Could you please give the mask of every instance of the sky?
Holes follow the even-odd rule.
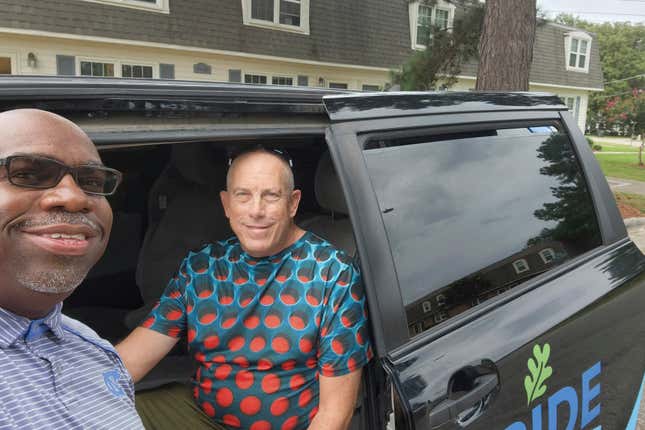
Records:
[[[569,13],[580,17],[587,21],[594,22],[603,22],[610,21],[614,22],[623,21],[627,21],[645,23],[645,0],[537,0],[538,7],[549,17],[554,17],[560,13]]]

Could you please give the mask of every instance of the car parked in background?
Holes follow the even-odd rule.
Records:
[[[303,199],[296,222],[349,252],[362,268],[369,305],[369,315],[376,358],[367,368],[351,428],[513,430],[634,429],[645,367],[645,258],[628,237],[612,195],[588,145],[564,104],[554,95],[527,93],[352,93],[330,90],[184,82],[65,78],[0,77],[0,111],[29,106],[56,112],[76,122],[92,137],[106,165],[124,171],[124,183],[111,202],[115,214],[113,231],[106,255],[65,305],[65,312],[79,318],[113,341],[122,337],[143,318],[188,250],[232,234],[216,195],[225,185],[227,155],[249,144],[288,150]],[[171,380],[188,380],[193,365],[180,349],[164,361],[138,388],[143,389]]]

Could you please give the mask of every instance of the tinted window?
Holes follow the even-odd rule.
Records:
[[[436,135],[368,138],[364,155],[383,217],[395,262],[411,335],[419,333],[599,245],[601,240],[593,208],[582,173],[568,137],[552,125],[537,125],[528,127],[492,128],[486,130],[453,132]]]

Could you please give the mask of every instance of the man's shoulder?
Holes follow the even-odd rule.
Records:
[[[317,261],[323,259],[332,258],[347,266],[355,266],[353,258],[344,250],[334,245],[325,239],[308,230],[305,236],[305,240],[310,247],[312,248]]]
[[[77,320],[62,314],[61,317],[61,325],[65,331],[83,340],[96,346],[105,351],[108,351],[112,353],[116,353],[116,351],[111,343],[101,337],[92,329],[83,323]]]
[[[199,255],[212,257],[217,259],[227,255],[230,251],[239,247],[239,242],[235,236],[229,238],[224,240],[205,243],[194,249],[190,250],[187,254],[186,259],[189,259]]]

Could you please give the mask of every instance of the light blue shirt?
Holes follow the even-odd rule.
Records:
[[[13,429],[144,429],[134,406],[134,387],[131,379],[113,346],[83,324],[61,314],[62,305],[60,304],[45,318],[34,320],[19,316],[0,308],[0,430]]]

